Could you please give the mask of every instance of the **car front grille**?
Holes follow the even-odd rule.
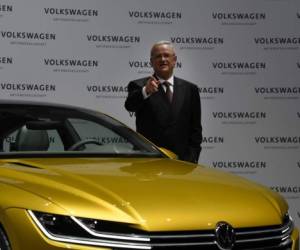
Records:
[[[250,228],[236,229],[235,230],[236,239],[232,250],[292,250],[292,243],[290,236],[293,229],[293,223],[291,220],[287,220],[283,225],[275,226]],[[216,242],[216,238],[214,230],[202,231],[167,233],[152,233],[148,235],[142,235],[150,238],[150,242],[145,244],[151,249],[155,250],[158,249],[173,249],[177,250],[186,249],[217,250],[221,249]]]
[[[247,230],[240,230],[236,229],[236,240],[234,245],[233,250],[290,250],[292,242],[289,237],[290,231],[285,231],[288,226],[280,227],[274,229],[273,227],[266,227],[262,229],[255,228],[255,229],[248,228]],[[183,233],[174,234],[158,235],[154,234],[150,235],[150,241],[151,249],[197,249],[218,250],[220,249],[216,243],[216,238],[214,232],[213,232]]]

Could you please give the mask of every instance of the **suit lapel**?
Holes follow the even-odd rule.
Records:
[[[186,89],[184,85],[178,78],[174,77],[174,84],[173,93],[172,108],[172,112],[175,119],[179,114],[183,103]]]

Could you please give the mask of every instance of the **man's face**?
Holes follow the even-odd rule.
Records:
[[[160,77],[164,79],[168,79],[173,73],[173,70],[175,66],[177,59],[177,58],[174,51],[169,45],[165,44],[155,46],[152,50],[152,55],[150,60],[155,73]]]

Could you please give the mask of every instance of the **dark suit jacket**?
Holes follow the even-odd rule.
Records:
[[[165,92],[160,84],[159,91],[145,99],[143,98],[142,89],[149,78],[144,78],[131,81],[128,85],[128,96],[125,102],[125,107],[128,111],[135,112],[136,116],[136,130],[148,139],[160,147],[164,147],[172,151],[178,155],[179,159],[197,163],[201,149],[202,136],[201,115],[201,108],[199,92],[197,86],[180,78],[174,77],[173,98],[172,105],[168,101]]]

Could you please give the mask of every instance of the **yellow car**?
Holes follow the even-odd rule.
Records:
[[[158,148],[126,126],[112,118],[101,113],[76,107],[28,102],[11,102],[0,101],[0,136],[1,140],[0,165],[0,250],[57,250],[68,249],[87,250],[110,249],[170,249],[237,250],[299,250],[299,233],[288,213],[288,205],[280,195],[263,186],[237,176],[202,166],[176,160],[168,150]]]

